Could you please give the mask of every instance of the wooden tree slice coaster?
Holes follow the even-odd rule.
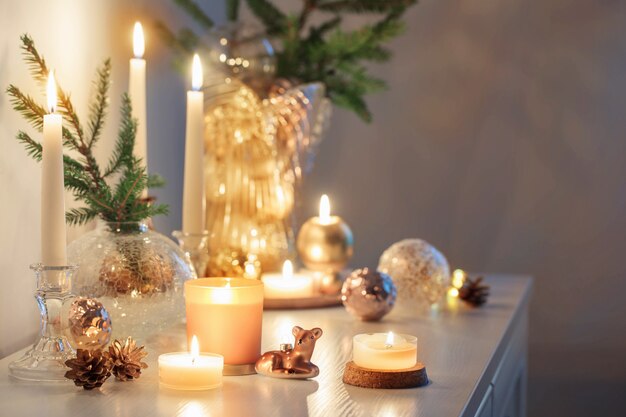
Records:
[[[351,361],[346,364],[343,377],[343,382],[350,385],[367,388],[384,389],[398,389],[420,387],[428,384],[429,382],[425,366],[418,362],[414,367],[401,370],[374,370],[360,367]]]

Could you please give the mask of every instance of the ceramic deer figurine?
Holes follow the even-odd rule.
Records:
[[[273,377],[279,378],[302,379],[313,378],[319,375],[319,368],[310,361],[312,356],[317,339],[321,338],[323,331],[319,328],[314,328],[310,330],[305,330],[298,326],[294,326],[292,330],[295,340],[295,347],[288,345],[281,345],[281,350],[265,352],[256,362],[255,367],[257,373]]]

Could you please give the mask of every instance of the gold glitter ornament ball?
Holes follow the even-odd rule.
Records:
[[[401,310],[414,309],[425,309],[436,306],[442,301],[451,282],[449,266],[445,256],[433,246],[421,239],[406,239],[393,244],[384,251],[379,261],[378,270],[390,275],[397,289],[397,307]]]
[[[94,349],[103,348],[110,340],[112,328],[110,316],[103,304],[94,298],[79,297],[72,302],[69,310],[68,327],[71,338],[73,347],[77,349]]]

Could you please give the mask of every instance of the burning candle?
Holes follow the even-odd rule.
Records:
[[[260,355],[263,305],[263,284],[257,280],[234,278],[201,278],[185,282],[185,292],[187,327],[187,336],[191,339],[193,335],[197,336],[201,351],[214,352],[224,356],[224,375],[230,375],[254,373],[254,364]]]
[[[140,22],[136,22],[134,26],[133,37],[133,46],[134,58],[130,59],[129,90],[129,94],[131,101],[133,116],[137,121],[137,127],[134,151],[135,156],[143,160],[147,170],[147,123],[146,100],[146,62],[143,58],[145,50],[145,43],[143,30]],[[147,189],[144,194],[147,195]]]
[[[394,370],[407,369],[416,365],[417,361],[417,337],[409,335],[397,335],[392,332],[387,333],[360,334],[353,337],[353,360],[355,364],[363,368],[378,370]]]
[[[203,142],[203,110],[204,96],[201,90],[203,82],[202,66],[199,57],[196,53],[193,58],[192,71],[192,90],[187,92],[187,108],[186,133],[184,183],[183,196],[183,213],[182,226],[183,232],[198,234],[204,231],[205,206],[204,191],[204,168],[203,159],[204,155]]]
[[[306,275],[294,274],[292,262],[287,259],[283,265],[282,274],[274,273],[263,274],[262,280],[264,284],[264,294],[265,298],[299,298],[310,297],[313,292],[313,281],[312,277]]]
[[[224,358],[220,355],[209,353],[200,353],[198,339],[193,335],[191,343],[191,352],[181,352],[162,354],[158,358],[159,381],[161,386],[168,388],[180,390],[208,390],[222,386],[222,374],[224,363]]]
[[[330,202],[327,195],[323,195],[320,200],[320,209],[318,217],[313,217],[305,222],[298,233],[297,242],[297,247],[300,257],[307,268],[317,271],[328,272],[339,272],[344,268],[352,256],[353,252],[353,235],[348,225],[339,217],[330,215]]]
[[[41,241],[42,263],[46,266],[62,266],[67,265],[66,248],[66,237],[64,191],[63,151],[62,144],[62,116],[55,113],[57,102],[56,84],[53,70],[49,72],[47,87],[47,99],[49,114],[44,115],[43,126],[43,139],[41,199]]]

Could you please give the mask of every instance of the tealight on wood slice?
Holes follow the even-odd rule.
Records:
[[[346,364],[343,377],[343,382],[350,385],[367,388],[382,389],[399,389],[420,387],[428,384],[429,382],[425,367],[422,363],[418,362],[414,367],[400,370],[375,370],[361,367],[351,361]]]

